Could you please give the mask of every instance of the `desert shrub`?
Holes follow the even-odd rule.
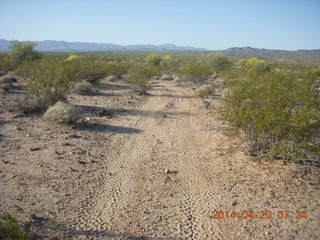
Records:
[[[20,112],[24,114],[31,114],[44,112],[48,107],[50,103],[44,95],[33,96],[31,95],[18,95],[13,97],[12,102],[10,106],[11,111]]]
[[[274,155],[281,155],[281,157],[292,158],[301,157],[301,154],[307,151],[311,151],[316,144],[314,142],[314,136],[320,127],[320,106],[317,100],[317,95],[315,85],[315,79],[310,75],[305,75],[302,81],[299,76],[294,74],[277,72],[272,72],[261,75],[254,72],[249,72],[238,79],[234,79],[229,83],[230,90],[227,94],[224,100],[224,106],[222,110],[222,116],[234,126],[242,129],[246,132],[251,144],[252,149],[259,151],[264,150],[271,152]]]
[[[145,66],[132,66],[129,72],[128,81],[129,83],[134,85],[137,87],[137,91],[142,94],[145,94],[146,92],[150,87],[149,80],[150,82],[151,77],[157,74],[156,70],[153,68],[152,68]]]
[[[128,66],[127,66],[120,64],[105,64],[104,68],[104,72],[108,75],[118,76],[116,77],[121,78],[121,76],[127,73],[128,71]]]
[[[320,66],[312,68],[312,70],[311,70],[313,74],[315,74],[316,77],[320,77]]]
[[[60,123],[69,124],[77,121],[80,117],[79,111],[77,107],[60,101],[54,105],[50,107],[49,108],[45,113],[43,117],[44,119],[45,120]]]
[[[89,93],[92,87],[92,84],[86,81],[82,81],[80,82],[76,82],[73,86],[71,90],[72,93],[81,94],[85,94]]]
[[[76,70],[75,73],[75,77],[77,81],[86,80],[92,83],[105,76],[106,76],[107,72],[105,68],[105,63],[96,59],[91,59],[87,57],[82,57],[84,58],[78,58],[71,61],[64,62],[65,68],[70,69]]]
[[[177,70],[181,64],[181,59],[172,57],[173,56],[166,55],[165,57],[164,55],[160,64],[160,65],[163,70],[164,68],[166,72],[173,72],[177,71]]]
[[[154,54],[149,54],[145,59],[146,64],[153,66],[160,66],[161,62],[163,61],[163,57],[161,55],[153,53]]]
[[[69,57],[65,59],[66,62],[78,60],[82,58],[81,56],[77,55],[70,55]]]
[[[44,96],[48,101],[50,105],[60,100],[64,99],[65,95],[71,86],[77,76],[78,70],[75,66],[71,66],[64,63],[53,58],[44,58],[38,61],[26,62],[20,66],[17,70],[17,74],[19,74],[26,78],[25,83],[25,87],[27,91],[30,95],[39,96]]]
[[[195,95],[201,97],[209,96],[210,95],[214,95],[215,93],[215,89],[213,85],[205,85],[201,86],[197,89],[196,90]]]
[[[9,52],[7,61],[11,63],[11,67],[16,68],[17,66],[25,61],[31,61],[36,60],[41,58],[41,54],[38,52],[34,50],[36,43],[32,42],[24,42],[12,41],[11,44],[11,51]]]
[[[188,62],[184,64],[180,70],[180,73],[181,75],[186,77],[192,81],[199,81],[207,79],[212,73],[212,71],[208,65],[203,62]]]
[[[27,232],[25,230],[18,222],[15,218],[8,214],[1,214],[0,217],[0,239],[7,240],[26,240],[30,239],[28,236]]]
[[[232,62],[229,58],[222,54],[212,54],[212,53],[207,56],[207,60],[208,64],[213,70],[215,72],[218,74],[222,71],[227,69],[231,67],[232,66]]]
[[[0,55],[0,71],[5,71],[12,70],[13,68],[13,67],[7,55]]]
[[[271,71],[271,64],[263,60],[262,60],[255,58],[250,58],[243,62],[245,66],[249,68],[249,69],[258,73],[266,73]]]

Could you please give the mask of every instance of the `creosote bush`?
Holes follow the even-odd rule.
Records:
[[[215,90],[214,85],[205,85],[201,86],[197,89],[196,90],[195,95],[201,97],[205,97],[210,95],[214,95],[215,94]]]
[[[27,95],[23,94],[25,95],[18,95],[13,97],[13,101],[10,107],[11,111],[19,112],[25,114],[32,114],[41,113],[45,111],[48,108],[49,104],[48,99],[43,95],[34,96],[32,95]]]
[[[137,87],[137,91],[141,94],[145,94],[146,92],[150,87],[150,86],[149,82],[152,76],[157,75],[158,71],[154,68],[145,66],[134,66],[130,69],[128,79],[128,83],[135,85]]]
[[[272,70],[271,65],[271,63],[267,62],[267,61],[255,58],[251,58],[244,60],[240,60],[238,64],[238,65],[247,67],[250,70],[260,74],[266,73],[271,71]]]
[[[208,65],[203,62],[187,62],[186,64],[185,62],[180,70],[180,74],[185,77],[186,77],[192,81],[197,82],[197,81],[201,81],[207,79],[211,74],[212,76],[212,71]]]
[[[316,85],[316,81],[312,74],[305,74],[301,80],[300,76],[292,73],[274,72],[269,72],[262,74],[248,71],[244,73],[237,78],[229,81],[228,85],[230,89],[224,101],[224,106],[222,110],[222,116],[234,126],[244,130],[249,138],[253,150],[261,151],[266,150],[274,156],[278,156],[288,159],[304,158],[307,152],[311,153],[319,147],[314,141],[314,137],[320,127],[320,106],[317,100]]]
[[[229,58],[222,54],[212,54],[212,53],[207,56],[207,62],[211,69],[218,74],[223,71],[226,70],[232,66],[232,63],[230,59],[229,61]]]
[[[25,230],[18,222],[15,218],[8,214],[0,214],[0,239],[7,240],[26,240],[30,239],[28,236],[27,232]]]
[[[59,101],[54,105],[50,107],[49,108],[45,113],[43,117],[43,119],[48,121],[66,124],[74,123],[75,122],[80,119],[79,109],[75,106]]]
[[[163,57],[161,55],[153,53],[154,54],[149,54],[145,59],[146,64],[153,66],[160,66],[161,62],[163,61]]]
[[[40,53],[34,50],[36,43],[32,42],[24,42],[12,41],[11,44],[11,50],[7,56],[6,60],[10,66],[10,68],[15,68],[22,63],[26,61],[32,61],[40,59],[42,56]]]
[[[55,102],[64,100],[65,95],[75,80],[78,70],[74,66],[66,64],[54,58],[44,58],[38,61],[26,62],[17,69],[17,73],[25,78],[25,87],[29,95],[38,96],[42,96],[46,97],[49,105],[54,104]]]

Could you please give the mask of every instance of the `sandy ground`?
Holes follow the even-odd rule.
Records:
[[[203,101],[193,96],[191,91],[170,81],[154,82],[149,96],[143,97],[133,94],[131,88],[123,83],[102,83],[91,96],[71,96],[69,101],[81,107],[85,121],[72,127],[49,124],[36,117],[26,117],[7,112],[5,108],[1,110],[0,211],[10,212],[27,225],[35,236],[41,239],[310,239],[320,239],[320,186],[312,177],[320,172],[313,168],[311,175],[306,165],[284,164],[280,161],[260,161],[247,155],[244,138],[240,136],[226,136],[224,132],[225,126],[203,107]],[[215,220],[213,210],[224,211],[224,218]],[[277,211],[288,211],[288,216],[281,219]],[[245,219],[251,209],[256,217]],[[263,215],[268,210],[272,217],[263,219]],[[3,94],[2,101],[7,100]],[[230,215],[233,210],[236,216]]]

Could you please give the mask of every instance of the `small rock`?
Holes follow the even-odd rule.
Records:
[[[25,116],[24,114],[17,114],[15,115],[11,118],[16,119],[21,118]]]
[[[169,169],[165,169],[164,173],[167,174],[171,173],[170,172]]]
[[[31,146],[30,151],[38,151],[42,149],[39,147],[32,147]]]
[[[71,144],[67,142],[65,142],[61,144],[63,145],[61,146],[71,146]]]
[[[33,214],[30,216],[32,220],[39,222],[44,222],[48,219],[47,218],[40,216],[38,216],[34,214]]]
[[[173,77],[171,75],[167,74],[164,74],[161,76],[161,80],[173,80]]]
[[[118,80],[118,77],[114,75],[110,75],[112,76],[109,76],[105,79],[108,81],[112,81],[110,82]]]
[[[6,75],[8,73],[5,71],[0,71],[0,77]]]
[[[236,200],[232,202],[232,206],[234,206],[238,205],[238,202]]]
[[[74,134],[70,134],[69,136],[68,134],[68,138],[81,138],[81,136]]]

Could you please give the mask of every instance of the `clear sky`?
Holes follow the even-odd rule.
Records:
[[[320,0],[198,0],[71,0],[0,0],[0,39],[14,40],[56,40],[124,44],[160,44],[171,43],[183,46],[205,47],[212,50],[246,46],[275,49],[320,49]]]

